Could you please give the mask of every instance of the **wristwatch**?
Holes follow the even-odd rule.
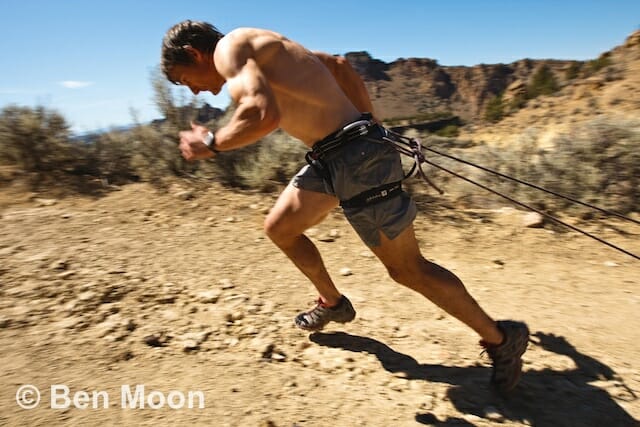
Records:
[[[203,139],[204,144],[213,152],[217,154],[220,152],[215,147],[215,135],[213,132],[209,131],[205,137]]]

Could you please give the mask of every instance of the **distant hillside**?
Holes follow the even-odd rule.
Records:
[[[640,74],[640,30],[629,37],[625,43],[591,61],[576,61],[551,59],[543,60],[524,59],[508,64],[482,64],[474,66],[441,66],[434,59],[420,58],[401,59],[388,63],[373,58],[366,52],[352,52],[345,55],[357,71],[363,76],[378,115],[381,119],[404,118],[415,118],[446,114],[458,116],[466,123],[479,123],[483,121],[488,103],[500,95],[508,104],[505,115],[515,114],[519,109],[525,109],[539,101],[528,99],[524,94],[539,77],[541,68],[546,68],[551,74],[555,85],[553,97],[566,96],[572,99],[590,96],[589,92],[599,90],[616,82],[628,82],[627,93],[619,93],[616,99],[619,107],[628,100],[637,104],[640,91],[636,77]]]

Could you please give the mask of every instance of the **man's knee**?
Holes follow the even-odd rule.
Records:
[[[395,281],[396,282],[402,284],[406,281],[406,276],[407,276],[406,272],[403,267],[397,266],[386,266],[389,277]]]
[[[275,242],[277,242],[285,239],[290,233],[287,226],[286,221],[283,221],[281,217],[274,215],[268,215],[265,219],[263,226],[264,232],[269,238]]]
[[[297,238],[304,233],[306,228],[304,223],[294,216],[271,214],[265,218],[263,225],[263,229],[266,235],[276,244],[285,244]]]
[[[413,263],[402,263],[404,264],[386,266],[389,277],[396,282],[406,286],[411,287],[410,285],[420,278],[419,268]]]
[[[325,219],[329,212],[319,211],[321,212],[314,212],[312,216],[307,217],[303,217],[299,215],[280,214],[277,212],[272,211],[265,219],[263,226],[264,231],[270,239],[276,243],[289,241],[300,236],[309,228]]]
[[[414,284],[419,283],[422,285],[432,283],[434,279],[441,275],[444,269],[436,264],[430,262],[421,256],[412,261],[402,263],[401,265],[392,265],[386,266],[389,275],[394,281],[410,288],[413,288]]]

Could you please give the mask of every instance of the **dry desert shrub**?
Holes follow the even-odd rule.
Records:
[[[291,178],[305,163],[304,156],[307,149],[303,144],[281,131],[277,131],[263,139],[254,152],[240,160],[235,166],[235,172],[242,185],[262,191],[273,191],[283,184],[287,183]]]
[[[640,121],[603,117],[576,125],[568,131],[557,135],[550,143],[543,144],[538,129],[527,129],[512,146],[497,149],[486,146],[460,153],[460,157],[498,171],[502,173],[576,199],[622,213],[636,212],[640,211],[640,128]],[[465,175],[478,179],[503,192],[538,208],[580,215],[586,213],[586,208],[579,208],[574,203],[504,179],[496,178],[481,171],[465,168]],[[476,193],[484,190],[465,187]]]
[[[541,181],[544,185],[558,192],[571,194],[580,199],[605,206],[623,213],[640,210],[640,122],[631,120],[602,117],[574,127],[571,131],[557,136],[553,142],[554,149],[543,153],[539,163],[539,168],[542,172]],[[558,202],[563,208],[570,205],[565,202]]]
[[[17,165],[27,172],[34,172],[38,173],[66,168],[73,159],[74,155],[73,148],[69,141],[70,133],[68,124],[63,116],[56,111],[40,106],[34,108],[10,105],[0,110],[0,159],[3,164],[10,164]]]

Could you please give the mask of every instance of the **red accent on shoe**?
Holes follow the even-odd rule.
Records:
[[[321,298],[323,297],[318,297],[317,302],[318,305],[325,308],[330,308],[330,306]]]

